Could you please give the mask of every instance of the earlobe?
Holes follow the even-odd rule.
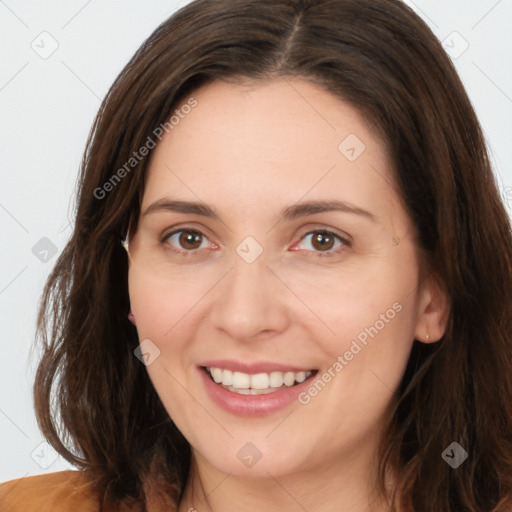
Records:
[[[450,312],[450,302],[448,294],[441,282],[434,276],[432,275],[422,283],[418,305],[418,313],[414,338],[424,343],[434,343],[440,340],[445,334]]]
[[[128,318],[133,325],[136,325],[135,317],[134,316],[131,310],[131,308],[128,314]]]

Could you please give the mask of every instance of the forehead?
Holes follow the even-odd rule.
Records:
[[[357,110],[319,86],[303,79],[279,79],[266,82],[244,85],[216,81],[200,88],[182,101],[182,106],[192,96],[198,104],[193,108],[187,110],[152,152],[142,206],[170,194],[184,194],[190,199],[199,197],[208,202],[228,200],[232,203],[239,199],[244,205],[295,202],[305,195],[310,199],[326,196],[350,196],[350,200],[366,204],[387,203],[395,193],[392,186],[391,167],[383,142],[370,130]]]
[[[304,79],[291,79],[280,78],[266,82],[240,84],[228,83],[218,80],[200,88],[191,94],[197,102],[197,107],[182,117],[165,137],[162,146],[172,146],[177,134],[181,135],[179,144],[186,151],[188,142],[194,143],[201,141],[214,155],[221,151],[223,157],[242,155],[255,149],[264,157],[269,155],[290,161],[299,158],[316,159],[337,158],[340,152],[339,143],[348,135],[352,135],[366,145],[366,149],[385,155],[379,139],[366,125],[358,111],[346,102],[331,94],[323,88]],[[175,108],[179,111],[188,98]],[[223,143],[221,148],[217,142]]]

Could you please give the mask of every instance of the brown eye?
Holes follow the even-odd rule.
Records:
[[[312,239],[312,246],[321,251],[326,250],[332,249],[334,242],[334,237],[331,235],[326,233],[322,233],[318,232]]]
[[[332,232],[325,230],[316,230],[308,233],[301,238],[301,243],[311,237],[310,246],[311,244],[312,249],[306,249],[311,252],[312,252],[317,256],[332,256],[337,254],[346,248],[351,246],[351,242],[346,238]]]
[[[201,248],[201,243],[208,239],[203,234],[197,231],[185,229],[177,230],[163,237],[162,242],[170,245],[172,250],[183,253],[189,252],[193,252]]]
[[[186,249],[192,249],[190,250],[197,249],[200,245],[201,240],[201,236],[199,233],[187,231],[182,231],[178,239],[181,246]]]

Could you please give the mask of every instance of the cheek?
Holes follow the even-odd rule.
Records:
[[[327,272],[293,280],[295,293],[308,309],[302,308],[301,313],[297,310],[296,322],[310,330],[312,339],[321,338],[325,351],[333,357],[349,349],[354,339],[363,347],[368,347],[371,340],[379,340],[382,349],[388,346],[399,348],[400,343],[407,346],[412,339],[415,316],[415,306],[417,278],[415,265],[404,263],[400,265],[388,260],[382,260],[379,264],[365,265],[361,264],[349,266],[339,273]]]
[[[379,286],[374,281],[371,290],[355,288],[352,293],[338,299],[336,307],[325,311],[324,319],[334,334],[325,329],[318,336],[318,320],[315,328],[310,328],[310,339],[322,350],[324,365],[318,373],[318,382],[313,382],[298,399],[304,408],[299,410],[306,418],[310,418],[314,428],[321,430],[328,445],[334,449],[342,443],[355,444],[359,435],[367,435],[374,426],[379,425],[394,393],[401,381],[407,362],[412,344],[414,328],[414,298],[406,293],[407,288],[387,287],[383,279]],[[329,297],[323,302],[319,299],[315,305],[327,307],[333,299]]]
[[[406,366],[412,344],[416,319],[416,303],[417,269],[412,258],[396,261],[382,259],[380,263],[351,269],[346,279],[342,276],[337,279],[317,279],[314,288],[307,281],[297,288],[299,293],[308,294],[308,306],[317,313],[320,320],[312,317],[307,325],[309,336],[323,352],[325,364],[320,375],[322,382],[316,389],[309,389],[303,399],[303,403],[315,402],[313,408],[319,415],[324,404],[329,403],[334,406],[332,410],[351,411],[358,413],[351,421],[360,422],[361,429],[370,422],[378,419],[392,394],[399,384]],[[336,424],[336,417],[329,419]]]
[[[414,324],[414,308],[411,299],[398,293],[392,293],[387,289],[383,289],[379,295],[366,294],[362,290],[338,301],[338,309],[331,312],[331,319],[330,326],[334,334],[328,342],[328,352],[336,357],[348,351],[355,355],[362,361],[371,356],[377,358],[381,355],[408,347],[410,343]],[[347,352],[347,358],[352,361],[352,355]],[[373,294],[379,293],[373,286]]]
[[[140,339],[147,338],[163,339],[173,331],[182,322],[205,293],[208,288],[204,284],[196,283],[189,279],[183,280],[178,279],[170,280],[150,280],[140,272],[130,270],[129,277],[129,292],[131,309],[137,321],[137,328]]]

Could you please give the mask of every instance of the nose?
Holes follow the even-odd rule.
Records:
[[[283,283],[267,265],[262,256],[252,263],[248,263],[237,254],[233,261],[233,265],[218,288],[211,312],[211,319],[214,327],[225,332],[228,336],[239,341],[249,341],[278,334],[286,330],[290,322],[290,310],[288,302],[291,294]]]

